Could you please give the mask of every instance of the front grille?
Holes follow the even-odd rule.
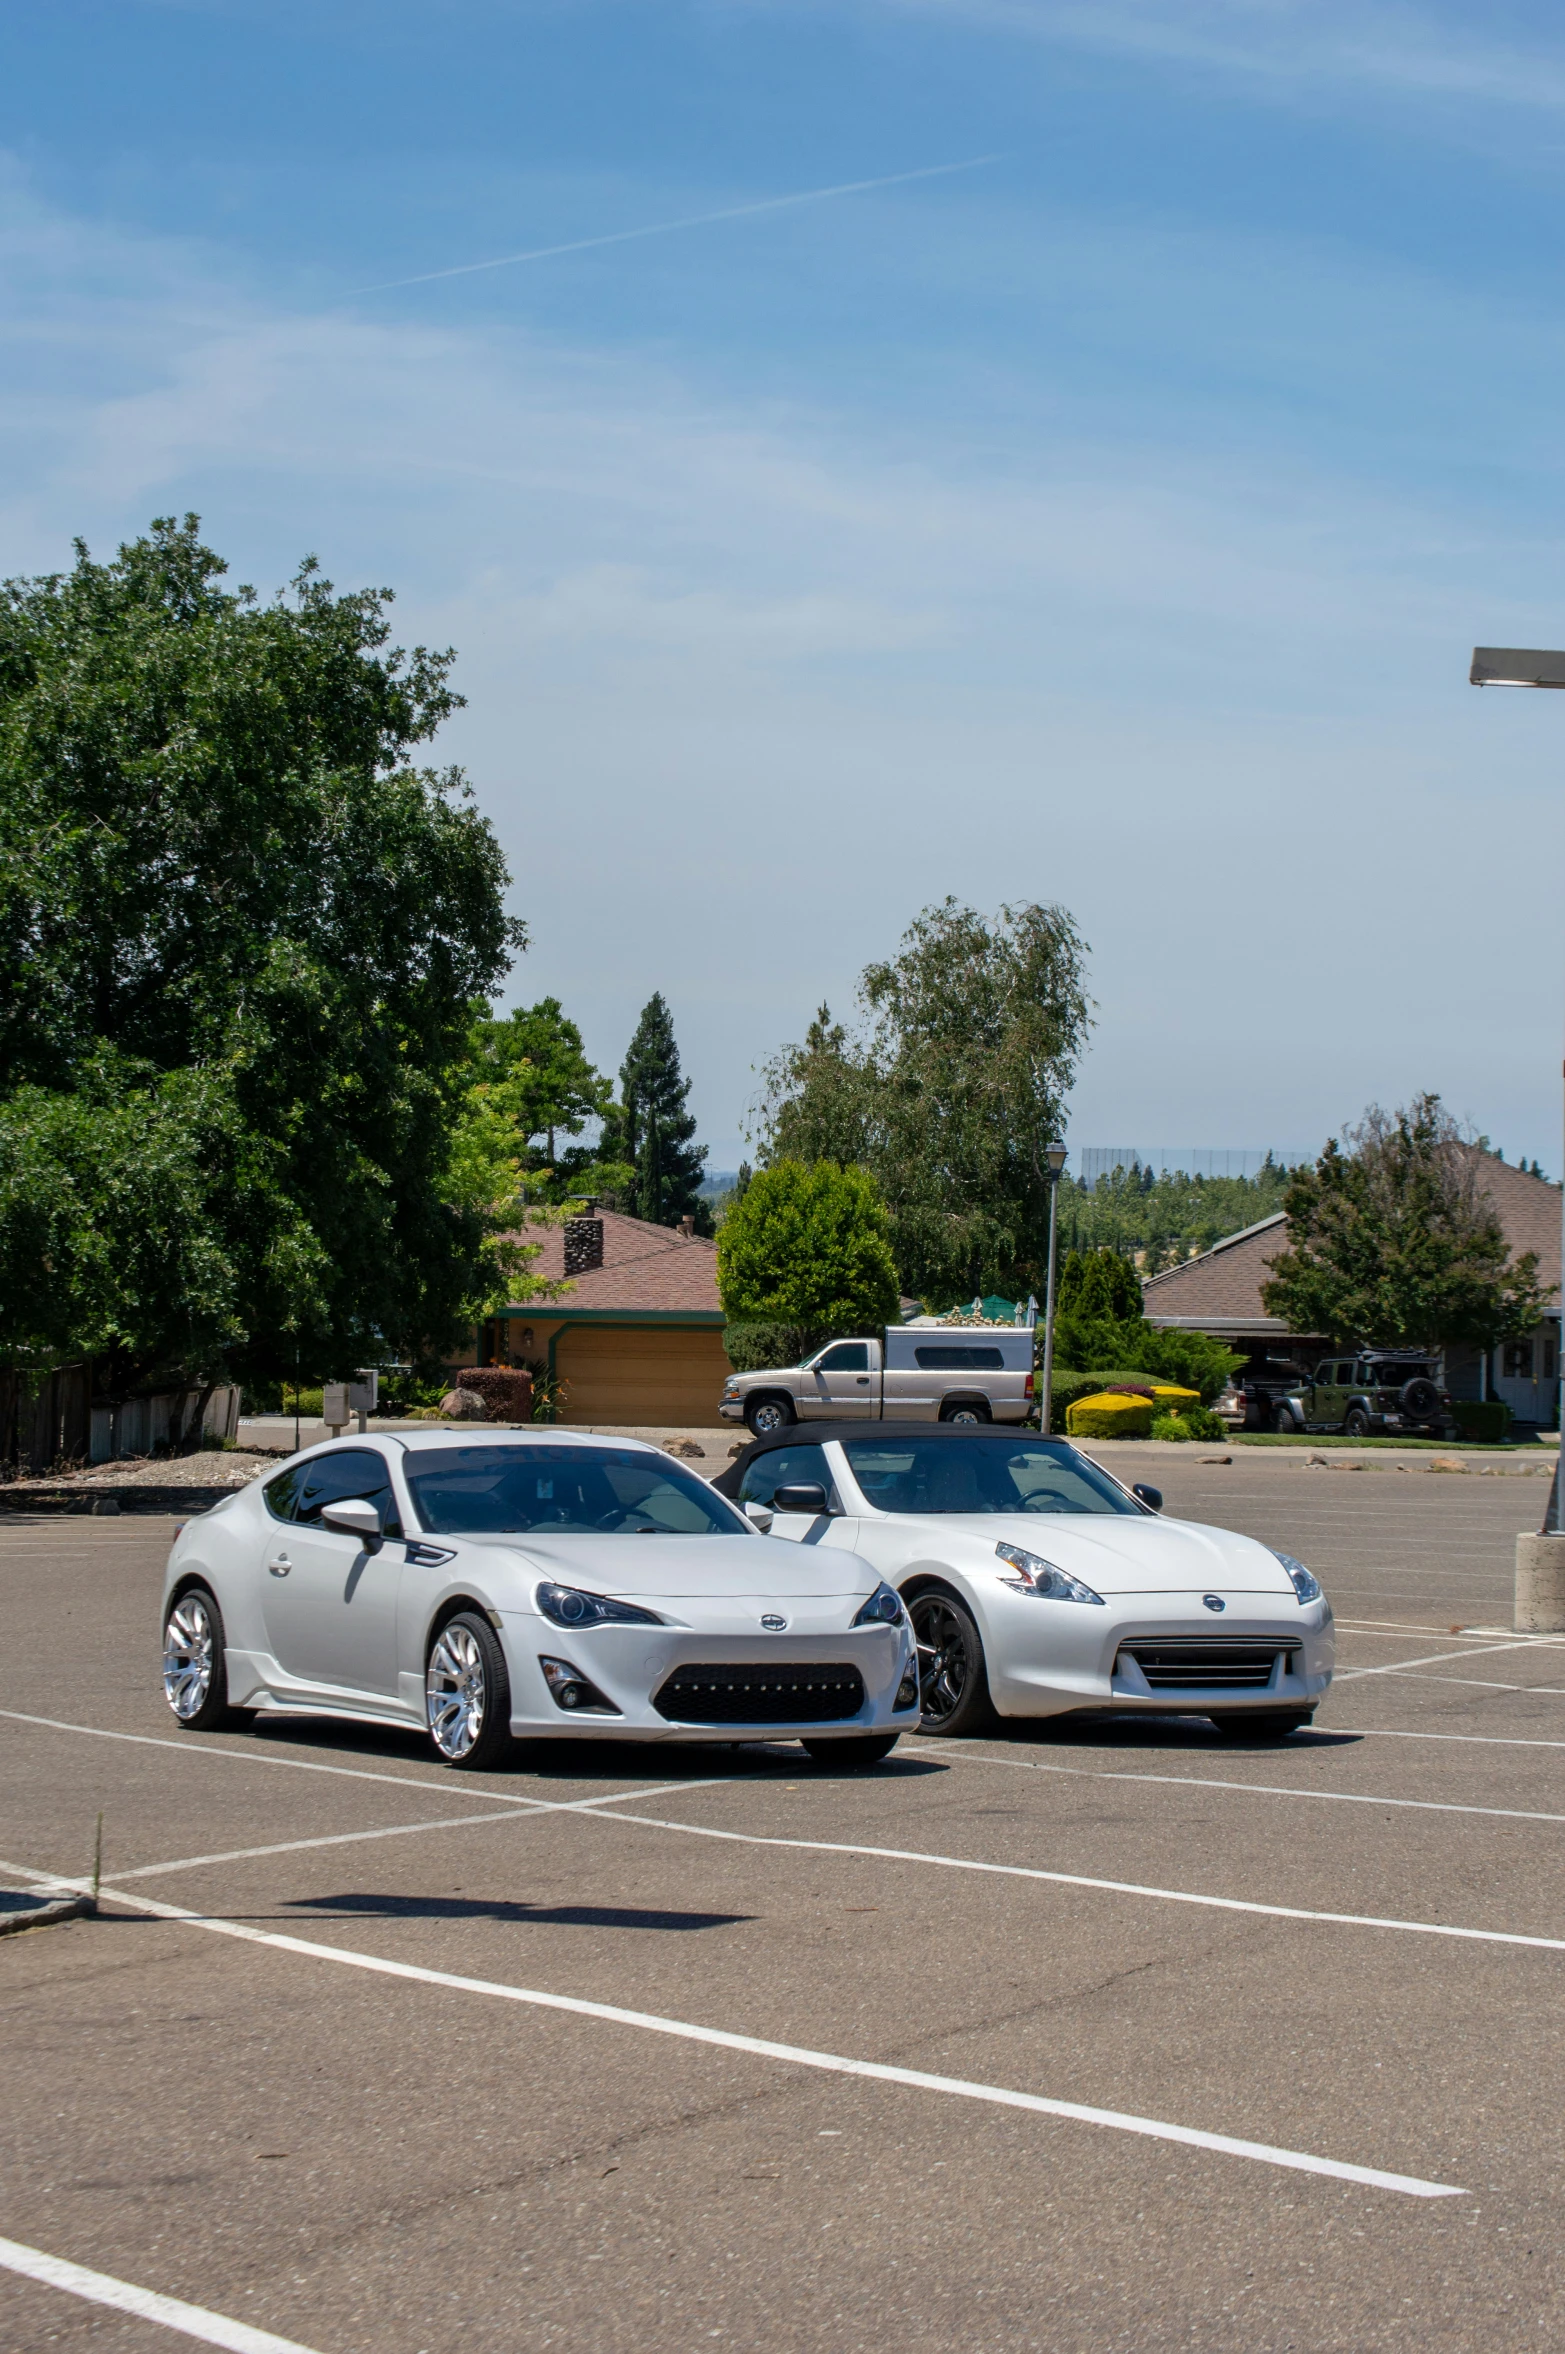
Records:
[[[1139,1639],[1122,1645],[1119,1656],[1133,1658],[1152,1690],[1265,1689],[1271,1682],[1274,1664],[1280,1652],[1291,1656],[1302,1648],[1298,1639],[1235,1639],[1194,1638]]]
[[[653,1698],[653,1707],[667,1720],[695,1724],[764,1723],[820,1723],[854,1717],[864,1707],[865,1693],[862,1677],[856,1665],[828,1663],[816,1666],[743,1664],[683,1666],[670,1675]]]

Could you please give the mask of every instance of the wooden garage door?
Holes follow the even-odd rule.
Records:
[[[719,1329],[566,1326],[557,1337],[557,1371],[568,1384],[562,1419],[569,1424],[720,1427],[718,1404],[730,1368]]]

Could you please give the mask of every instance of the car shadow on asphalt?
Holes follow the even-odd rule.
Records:
[[[288,1900],[291,1908],[346,1917],[404,1918],[457,1921],[478,1920],[506,1923],[685,1932],[749,1923],[756,1916],[578,1904],[545,1906],[509,1899],[467,1899],[461,1897],[350,1892],[336,1895]]]
[[[543,1785],[610,1781],[669,1782],[743,1778],[760,1781],[847,1776],[878,1781],[924,1777],[948,1772],[945,1761],[918,1754],[911,1735],[903,1736],[908,1745],[874,1765],[846,1767],[812,1759],[793,1742],[677,1743],[540,1738],[516,1743],[511,1765],[467,1776],[451,1773],[453,1789],[465,1778],[475,1787],[502,1785],[516,1778]],[[416,1729],[301,1716],[280,1716],[257,1719],[246,1738],[271,1746],[425,1766],[437,1763],[428,1740]]]
[[[1361,1733],[1301,1728],[1280,1739],[1259,1734],[1225,1736],[1207,1719],[1199,1717],[1130,1717],[1117,1714],[1111,1716],[1001,1721],[983,1736],[988,1742],[1115,1750],[1128,1753],[1151,1752],[1211,1755],[1296,1754],[1309,1751],[1332,1751],[1361,1743]]]

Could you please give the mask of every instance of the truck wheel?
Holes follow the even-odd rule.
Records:
[[[769,1436],[792,1425],[796,1419],[791,1401],[778,1395],[765,1395],[748,1400],[745,1410],[745,1424],[752,1434],[757,1437]]]
[[[1274,1428],[1278,1434],[1287,1435],[1296,1431],[1298,1426],[1290,1409],[1281,1406],[1276,1412],[1274,1419]]]
[[[1369,1419],[1361,1408],[1354,1407],[1348,1412],[1343,1425],[1344,1433],[1348,1438],[1363,1439],[1369,1435]]]
[[[961,1400],[942,1405],[938,1419],[943,1423],[975,1425],[990,1423],[992,1418],[988,1407],[975,1401]]]

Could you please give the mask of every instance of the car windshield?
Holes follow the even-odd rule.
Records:
[[[514,1443],[407,1450],[405,1473],[423,1528],[430,1533],[664,1533],[688,1535],[753,1533],[740,1515],[704,1482],[665,1458],[629,1449]]]
[[[842,1442],[854,1478],[867,1501],[878,1511],[895,1514],[1139,1514],[1144,1510],[1089,1459],[1063,1444],[1023,1439],[1010,1444],[985,1438],[931,1438],[895,1439],[848,1438]]]

